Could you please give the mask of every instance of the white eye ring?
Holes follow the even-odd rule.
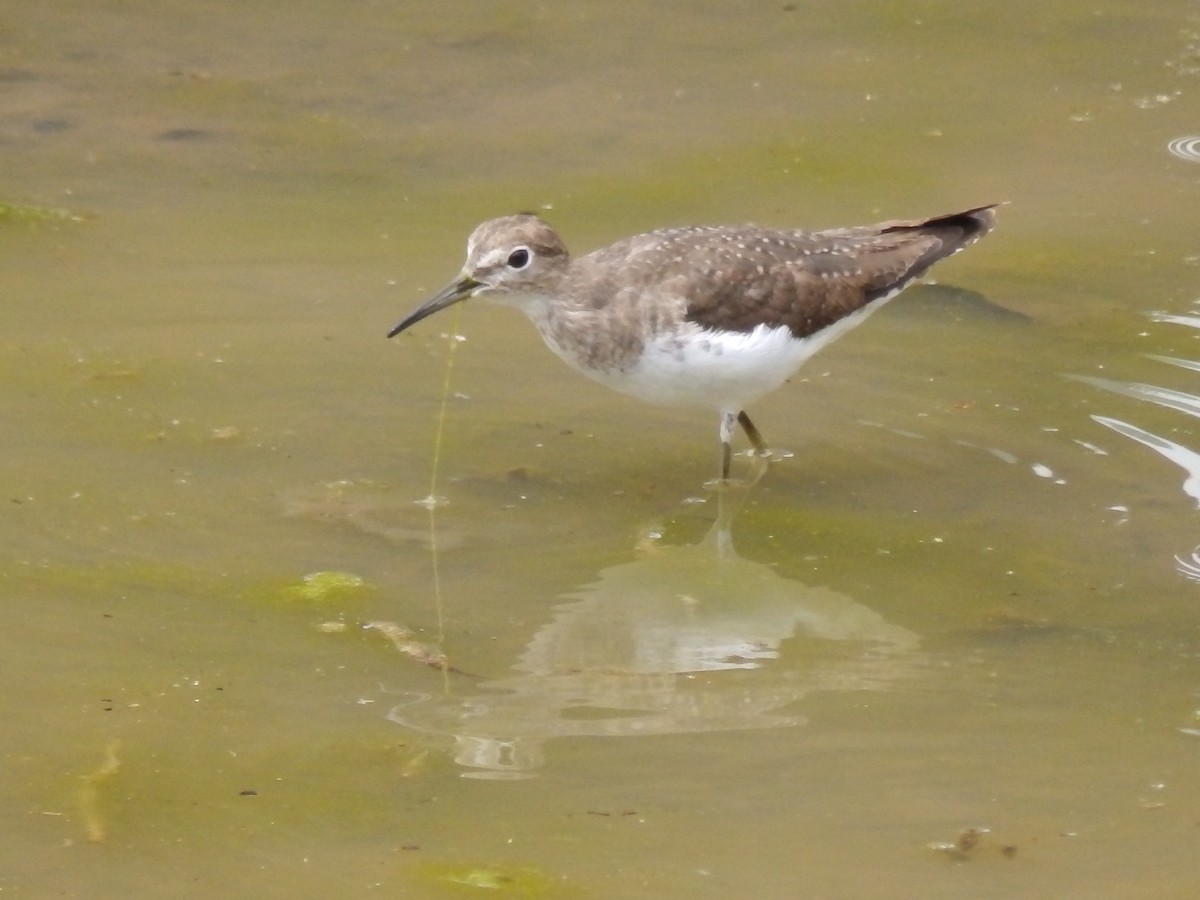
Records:
[[[506,261],[509,268],[518,271],[522,270],[528,267],[532,261],[533,257],[532,251],[527,247],[522,245],[515,248],[511,251]]]

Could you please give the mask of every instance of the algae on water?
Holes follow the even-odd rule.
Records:
[[[68,210],[57,208],[45,207],[0,201],[0,222],[8,221],[25,222],[70,221],[80,221],[82,217]]]

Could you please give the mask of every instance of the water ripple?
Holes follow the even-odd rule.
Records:
[[[1200,417],[1200,397],[1184,392],[1149,384],[1120,382],[1091,376],[1070,376],[1075,380],[1090,384],[1097,387],[1137,399],[1143,400],[1196,417]]]
[[[1200,136],[1184,136],[1171,139],[1167,145],[1167,149],[1172,155],[1185,160],[1195,162],[1200,162]]]
[[[1186,558],[1177,555],[1175,558],[1176,563],[1176,567],[1184,576],[1193,581],[1200,582],[1200,546],[1193,549],[1190,557]]]
[[[1200,452],[1123,420],[1107,416],[1091,415],[1093,420],[1117,433],[1150,449],[1182,469],[1186,475],[1181,490],[1200,506]],[[1073,379],[1107,391],[1160,406],[1189,416],[1200,417],[1200,396],[1151,384],[1117,381],[1090,376],[1070,375]],[[1185,578],[1200,583],[1200,545],[1188,555],[1175,555],[1174,560],[1176,569]],[[1172,153],[1200,162],[1200,137],[1178,139],[1171,142]],[[1200,329],[1200,316],[1154,312],[1149,315],[1153,321]],[[1147,357],[1158,362],[1192,371],[1200,371],[1200,361],[1147,353]]]
[[[1182,487],[1184,493],[1195,500],[1200,506],[1200,455],[1184,446],[1152,433],[1124,421],[1104,416],[1092,415],[1093,420],[1155,451],[1184,470],[1188,474]]]

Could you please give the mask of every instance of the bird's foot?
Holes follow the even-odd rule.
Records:
[[[760,451],[747,451],[752,455],[754,455],[764,459],[771,463],[793,458],[796,454],[791,450],[768,449]]]

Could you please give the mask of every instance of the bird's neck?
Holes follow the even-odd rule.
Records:
[[[549,348],[570,365],[590,375],[600,372],[617,373],[628,370],[636,364],[642,351],[646,333],[634,308],[618,309],[575,301],[561,296],[527,296],[512,299],[512,303],[528,316]]]

